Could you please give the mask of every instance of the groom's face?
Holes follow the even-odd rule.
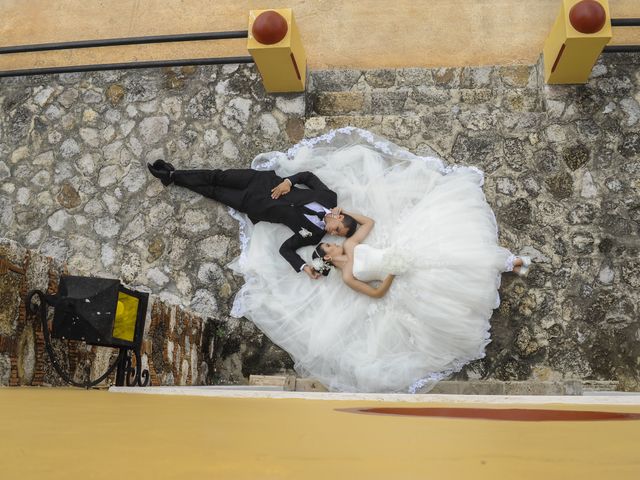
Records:
[[[345,237],[348,231],[348,229],[342,224],[343,215],[333,216],[332,215],[329,219],[328,214],[325,218],[325,229],[328,234],[333,235]]]

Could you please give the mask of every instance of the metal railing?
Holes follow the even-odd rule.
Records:
[[[249,33],[246,29],[240,31],[212,32],[149,36],[118,38],[51,43],[25,45],[0,47],[0,54],[5,54],[60,50],[116,46],[176,42],[247,38]]]
[[[603,53],[621,53],[636,52],[640,52],[640,45],[610,45],[612,46],[607,46],[603,49]],[[640,18],[616,18],[611,20],[611,27],[640,27]]]
[[[612,19],[611,22],[612,27],[629,27],[627,26],[635,27],[640,26],[640,18],[615,18],[617,19]]]
[[[49,43],[0,47],[0,55],[28,53],[48,51],[133,45],[163,43],[248,38],[248,30],[239,31],[213,32],[133,37]],[[186,66],[203,65],[213,65],[239,63],[254,63],[252,56],[235,56],[233,57],[221,57],[151,61],[141,61],[117,63],[33,68],[27,69],[0,71],[0,77],[7,77],[97,71]]]

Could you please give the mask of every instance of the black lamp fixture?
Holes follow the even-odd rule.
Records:
[[[28,292],[27,307],[32,314],[40,314],[46,349],[54,369],[69,384],[80,387],[89,388],[101,383],[116,369],[116,386],[145,386],[149,384],[149,370],[142,370],[141,348],[148,302],[148,294],[131,290],[121,285],[119,280],[93,277],[71,276],[61,276],[57,295],[48,295],[39,290]],[[88,344],[119,349],[118,357],[105,373],[95,380],[88,379],[82,383],[76,382],[61,368],[56,359],[51,344],[51,337],[66,340],[80,340]],[[47,320],[47,310],[50,305],[54,310],[51,332]],[[132,367],[131,353],[136,357],[135,368]]]

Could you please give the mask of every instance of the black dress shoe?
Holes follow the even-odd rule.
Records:
[[[175,167],[172,164],[161,159],[157,159],[153,164],[153,167],[160,170],[175,171]]]
[[[170,164],[161,160],[156,160],[153,165],[149,164],[147,165],[149,170],[152,175],[161,180],[162,183],[165,187],[173,182],[173,171],[176,169]]]

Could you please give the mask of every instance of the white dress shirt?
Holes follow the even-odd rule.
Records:
[[[324,212],[326,216],[326,214],[331,212],[331,210],[326,208],[322,205],[317,202],[312,202],[305,205],[305,207],[316,212]],[[315,225],[319,227],[320,229],[324,230],[326,226],[324,221],[318,217],[314,215],[304,214],[307,219]],[[306,263],[301,266],[300,271],[302,271],[307,264]]]
[[[305,207],[316,212],[324,212],[326,216],[326,214],[332,212],[317,202],[312,202],[305,205]],[[325,226],[325,222],[318,217],[314,215],[305,214],[305,217],[314,224],[320,228],[324,230],[326,225]]]

